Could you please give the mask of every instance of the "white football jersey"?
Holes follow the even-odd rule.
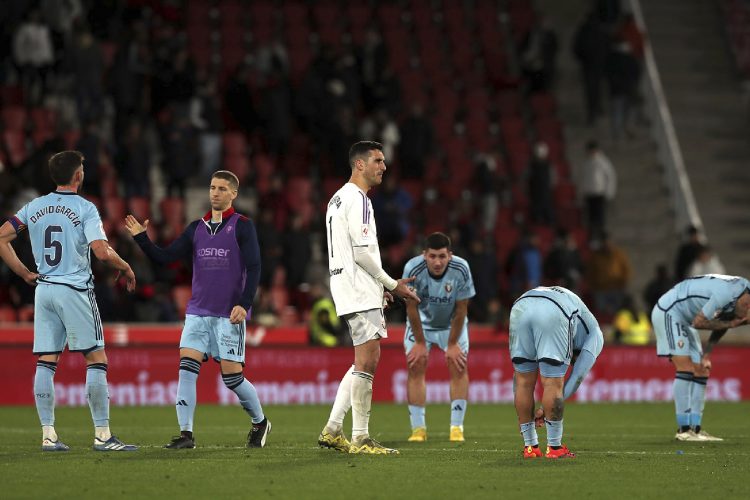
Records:
[[[326,233],[327,233],[330,286],[337,314],[341,315],[383,307],[383,285],[367,272],[356,264],[354,257],[354,247],[366,247],[376,262],[381,266],[381,261],[377,238],[376,226],[371,202],[365,193],[353,183],[347,183],[336,192],[328,203],[326,215]]]

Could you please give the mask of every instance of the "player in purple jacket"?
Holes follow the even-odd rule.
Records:
[[[232,204],[238,193],[239,179],[230,171],[216,171],[211,178],[210,191],[211,210],[201,219],[192,222],[180,236],[166,248],[161,248],[152,243],[146,233],[148,219],[142,224],[131,215],[126,216],[126,227],[145,254],[155,262],[162,264],[190,257],[193,263],[192,294],[187,306],[185,323],[180,342],[180,360],[176,407],[181,434],[164,447],[171,449],[194,449],[193,420],[196,403],[196,383],[203,360],[213,357],[221,363],[222,378],[226,386],[237,395],[242,406],[252,419],[252,427],[247,440],[247,448],[264,447],[271,425],[264,415],[255,387],[243,376],[246,320],[250,315],[252,302],[258,285],[260,272],[260,253],[255,227],[248,218],[235,212]]]

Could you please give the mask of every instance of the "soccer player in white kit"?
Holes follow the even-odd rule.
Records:
[[[329,419],[318,440],[320,446],[357,454],[393,454],[399,451],[385,447],[370,437],[368,429],[371,407],[373,379],[380,355],[379,339],[387,337],[383,308],[388,300],[392,300],[392,294],[418,302],[419,298],[408,285],[415,278],[393,279],[382,268],[372,207],[367,194],[369,189],[381,183],[386,167],[381,143],[362,141],[351,146],[349,153],[351,176],[348,182],[334,194],[328,204],[326,215],[330,285],[337,313],[347,325],[352,338],[355,352],[354,364],[342,378]],[[353,419],[352,442],[348,441],[342,429],[344,417],[351,406]]]

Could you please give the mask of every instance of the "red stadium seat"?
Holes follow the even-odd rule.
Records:
[[[17,312],[13,307],[9,306],[0,306],[0,323],[5,322],[16,322],[18,318]]]
[[[128,200],[128,209],[129,213],[133,215],[137,220],[142,222],[147,219],[151,219],[150,199],[142,197],[133,197]]]
[[[21,106],[5,106],[0,113],[3,126],[6,130],[19,131],[25,130],[27,119],[27,111]]]
[[[126,215],[126,208],[125,201],[121,198],[106,197],[104,200],[104,207],[106,214],[106,218],[114,221],[119,222],[123,221]]]

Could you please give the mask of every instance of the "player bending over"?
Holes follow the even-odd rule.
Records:
[[[443,350],[450,375],[451,414],[449,440],[456,442],[464,442],[463,424],[467,406],[469,380],[467,362],[469,343],[467,311],[469,299],[475,295],[471,272],[467,261],[452,254],[450,237],[437,231],[426,238],[426,245],[422,254],[413,258],[406,263],[402,278],[416,278],[412,285],[421,300],[419,304],[413,301],[407,301],[407,322],[404,340],[408,369],[407,392],[412,433],[409,442],[424,442],[427,438],[425,413],[426,391],[425,377],[431,346],[436,345]]]
[[[523,294],[513,305],[510,316],[510,354],[514,369],[514,402],[524,443],[523,456],[527,458],[543,457],[552,458],[575,458],[574,454],[563,444],[564,378],[573,355],[576,337],[582,338],[580,346],[586,345],[587,336],[596,336],[588,341],[588,348],[582,349],[581,370],[570,383],[570,395],[574,391],[590,368],[585,369],[586,364],[592,365],[596,357],[601,351],[601,331],[593,315],[577,295],[562,287],[537,287]],[[547,448],[544,456],[539,446],[534,417],[534,390],[537,380],[538,372],[541,377],[543,392],[542,401],[544,421],[547,432]]]
[[[750,309],[750,281],[741,277],[710,274],[689,278],[677,284],[662,296],[652,310],[652,323],[657,341],[657,355],[670,358],[675,370],[675,377],[673,393],[678,430],[674,438],[681,441],[722,441],[722,439],[711,435],[702,429],[702,419],[705,403],[705,393],[711,367],[709,355],[714,346],[727,330],[746,323]],[[713,330],[704,353],[698,332],[699,329]]]

